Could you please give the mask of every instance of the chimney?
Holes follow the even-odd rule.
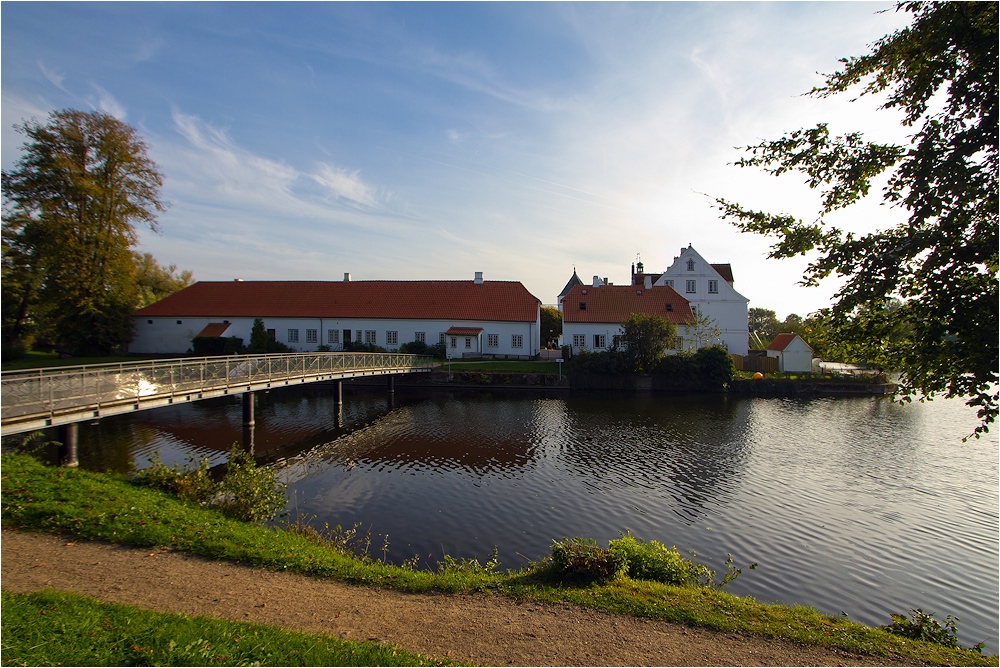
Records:
[[[647,290],[652,288],[652,277],[650,276],[645,276],[644,279],[644,286]]]
[[[601,280],[599,276],[595,275],[594,274],[593,279],[592,286],[595,288],[600,287],[601,283]]]
[[[484,283],[483,274],[484,273],[480,271],[476,271],[475,274],[474,283],[478,285]]]
[[[345,272],[344,275],[344,282],[351,282],[351,275],[349,272]]]

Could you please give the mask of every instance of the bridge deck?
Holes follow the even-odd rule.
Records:
[[[6,372],[0,375],[0,423],[4,435],[19,433],[103,417],[226,395],[306,383],[359,377],[430,371],[435,364],[431,357],[391,353],[303,353],[292,354],[169,359],[134,363],[93,365],[52,369]]]

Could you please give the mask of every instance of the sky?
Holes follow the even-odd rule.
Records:
[[[777,178],[733,165],[745,147],[826,121],[835,135],[860,130],[871,140],[903,142],[909,134],[894,111],[879,110],[879,100],[847,94],[823,99],[804,95],[838,67],[840,58],[865,54],[874,41],[906,25],[908,16],[887,2],[399,3],[103,3],[9,2],[0,3],[0,110],[3,169],[14,167],[24,139],[13,126],[61,109],[102,110],[136,127],[164,178],[162,196],[171,206],[158,218],[158,232],[141,229],[139,249],[202,280],[341,280],[348,271],[354,280],[471,280],[481,270],[487,280],[519,280],[545,304],[552,304],[575,269],[586,283],[595,275],[627,285],[632,263],[640,258],[647,272],[663,271],[689,243],[711,263],[732,263],[736,289],[758,307],[805,315],[830,304],[839,283],[834,277],[815,288],[798,286],[808,259],[768,260],[769,239],[740,231],[720,218],[713,197],[812,220],[819,212],[819,195],[794,174]],[[874,199],[829,218],[844,229],[862,232],[886,227],[903,215]]]

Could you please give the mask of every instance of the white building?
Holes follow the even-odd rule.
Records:
[[[135,313],[135,336],[128,349],[133,353],[187,353],[195,336],[238,336],[248,345],[254,319],[261,317],[271,337],[298,351],[314,351],[322,344],[337,352],[353,341],[375,344],[392,351],[409,342],[444,343],[449,357],[492,355],[500,357],[529,358],[538,355],[540,347],[540,302],[520,282],[483,280],[481,272],[477,272],[474,281],[351,281],[348,274],[343,282],[323,281],[261,281],[199,282]]]
[[[799,335],[791,333],[782,333],[777,335],[766,348],[767,356],[777,358],[779,362],[779,372],[809,372],[813,370],[812,362],[813,350]]]
[[[731,264],[711,264],[690,246],[682,250],[667,270],[655,280],[654,285],[672,287],[690,303],[692,310],[713,320],[719,331],[718,340],[701,342],[702,346],[718,343],[725,346],[731,354],[746,355],[748,351],[748,299],[734,290]]]
[[[636,286],[624,286],[608,285],[598,279],[590,286],[579,284],[573,286],[562,297],[563,339],[564,345],[571,345],[574,354],[584,351],[599,352],[614,348],[618,339],[623,333],[621,324],[635,313],[658,315],[675,324],[683,347],[687,323],[694,318],[688,301],[671,288],[648,285]]]

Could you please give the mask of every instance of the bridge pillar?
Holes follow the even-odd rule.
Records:
[[[336,383],[336,404],[339,409],[343,404],[343,381],[338,380]]]
[[[59,459],[62,466],[75,468],[79,466],[78,455],[78,443],[79,427],[78,423],[71,423],[60,428],[62,444],[59,453]]]
[[[254,452],[254,441],[255,419],[254,413],[255,401],[255,396],[253,392],[245,392],[242,396],[243,418],[243,450],[252,455]]]
[[[395,375],[388,375],[387,388],[390,394],[394,393],[394,383]]]

